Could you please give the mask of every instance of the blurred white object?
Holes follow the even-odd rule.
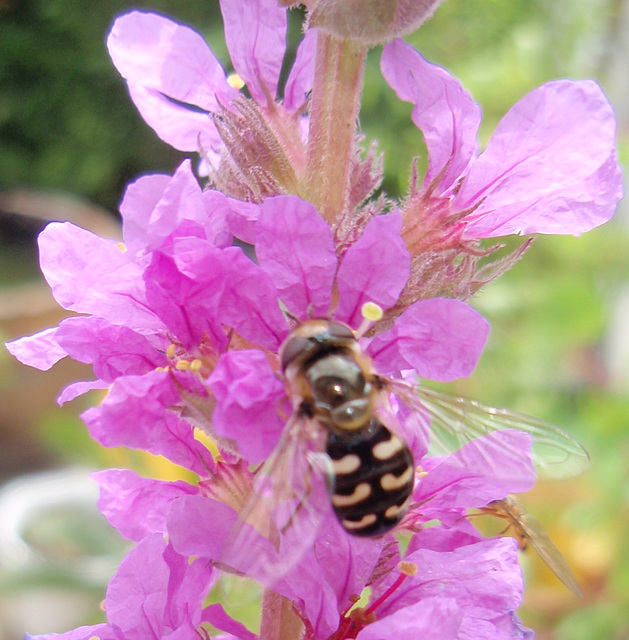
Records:
[[[98,611],[98,604],[104,597],[105,589],[128,545],[106,521],[97,509],[98,487],[89,477],[89,471],[82,469],[64,469],[20,477],[5,484],[0,490],[0,633],[0,640],[13,640],[22,637],[25,631],[32,633],[62,632],[83,624]]]

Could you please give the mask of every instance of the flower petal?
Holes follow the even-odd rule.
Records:
[[[81,415],[93,438],[106,447],[124,446],[148,451],[156,455],[163,455],[173,462],[202,475],[213,468],[213,462],[206,448],[194,438],[193,427],[187,422],[179,418],[170,408],[180,403],[180,398],[174,387],[169,373],[156,371],[142,376],[119,377],[100,406],[88,409]]]
[[[315,316],[325,316],[329,309],[331,298],[331,292],[337,261],[332,232],[329,226],[317,212],[313,205],[293,196],[280,196],[266,199],[261,207],[261,214],[256,226],[256,255],[263,270],[269,274],[278,290],[282,301],[291,312],[301,319],[306,319],[309,313]]]
[[[349,248],[342,261],[337,277],[339,303],[334,316],[356,328],[362,322],[361,307],[366,302],[373,302],[386,309],[395,304],[410,274],[410,256],[400,235],[402,223],[400,212],[375,216],[365,228],[361,237]]]
[[[57,338],[61,347],[75,360],[93,365],[94,373],[103,381],[111,383],[119,376],[142,374],[153,370],[158,366],[165,366],[168,362],[159,348],[165,349],[168,345],[164,335],[161,339],[162,345],[153,343],[144,336],[135,332],[127,326],[113,325],[99,317],[91,316],[82,316],[67,319],[61,322],[57,331]]]
[[[41,268],[56,300],[66,309],[82,313],[99,315],[113,323],[156,331],[163,330],[163,325],[147,307],[140,267],[132,262],[128,256],[115,241],[102,238],[90,232],[66,222],[49,224],[39,235],[40,261]]]
[[[229,351],[220,359],[208,380],[208,384],[217,402],[212,419],[214,431],[219,435],[236,441],[240,453],[252,464],[257,464],[266,458],[276,445],[285,423],[278,413],[279,402],[285,395],[284,386],[271,368],[264,353],[259,350],[244,350],[242,351]]]
[[[107,41],[107,46],[114,65],[125,79],[134,84],[157,91],[179,102],[196,106],[207,111],[216,110],[219,105],[216,94],[227,102],[238,94],[227,82],[225,72],[201,35],[190,28],[154,13],[132,11],[115,19]]]
[[[453,598],[441,597],[426,597],[397,611],[389,616],[381,617],[358,633],[357,640],[380,640],[391,638],[402,640],[415,640],[420,637],[459,640],[458,632],[462,621],[462,612]]]
[[[57,403],[61,406],[67,402],[71,401],[84,394],[94,390],[104,390],[108,388],[110,384],[100,380],[93,380],[89,381],[81,381],[71,384],[64,388],[62,392],[57,399]]]
[[[145,87],[138,83],[128,82],[128,88],[130,97],[146,123],[153,129],[160,139],[179,151],[198,152],[205,150],[213,151],[221,147],[221,139],[210,115],[206,112],[187,107],[175,102],[157,90]]]
[[[220,4],[224,22],[226,43],[235,69],[245,83],[253,99],[263,105],[270,99],[275,99],[286,45],[286,29],[287,21],[286,10],[278,5],[277,0],[221,0]]]
[[[299,44],[297,50],[295,58],[284,89],[283,103],[286,109],[292,112],[303,107],[307,101],[308,95],[312,88],[314,77],[314,59],[316,47],[317,35],[317,31],[309,30]]]
[[[453,299],[436,298],[417,302],[401,315],[391,329],[374,337],[367,349],[381,373],[386,374],[412,369],[421,377],[443,381],[469,376],[475,367],[486,341],[489,331],[489,323],[476,311],[464,302]]]
[[[160,248],[171,234],[186,221],[197,223],[203,230],[207,239],[216,246],[231,246],[232,238],[226,223],[223,201],[227,199],[220,193],[221,199],[205,197],[197,180],[192,171],[190,160],[185,160],[179,167],[173,176],[155,175],[143,176],[127,187],[120,209],[123,219],[123,232],[127,247],[132,254],[141,255],[146,252]]]
[[[424,182],[425,187],[436,187],[441,193],[453,187],[470,162],[475,157],[477,148],[476,138],[481,119],[481,109],[457,80],[444,69],[428,62],[409,45],[398,39],[384,46],[381,62],[381,70],[387,82],[402,100],[413,103],[412,120],[422,132],[428,151],[429,163]]]
[[[142,478],[134,472],[126,469],[110,469],[91,473],[91,478],[97,482],[100,488],[99,509],[111,525],[118,529],[122,536],[130,540],[139,541],[149,534],[156,533],[167,534],[166,521],[170,507],[173,501],[181,496],[198,494],[198,489],[184,481],[168,482]]]
[[[578,235],[608,220],[614,213],[616,204],[622,194],[621,177],[615,154],[615,121],[612,109],[598,85],[591,81],[574,82],[563,80],[546,84],[527,95],[505,115],[484,152],[471,167],[453,203],[455,209],[461,211],[476,207],[465,219],[467,226],[465,236],[469,238],[493,237],[514,233],[558,233]]]
[[[58,327],[54,327],[45,330],[33,335],[20,338],[5,345],[8,351],[23,364],[42,370],[47,371],[59,361],[67,355],[66,351],[60,346],[56,338]]]
[[[426,502],[425,508],[437,512],[455,508],[476,508],[486,506],[490,501],[503,499],[511,493],[517,493],[530,490],[535,483],[535,471],[530,458],[531,438],[528,434],[512,430],[502,430],[471,441],[453,454],[441,460],[428,458],[422,463],[429,473],[419,482],[413,498],[420,503]]]

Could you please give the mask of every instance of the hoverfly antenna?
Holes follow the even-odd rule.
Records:
[[[364,336],[367,331],[371,328],[374,323],[382,319],[383,315],[383,309],[377,304],[373,302],[365,302],[361,308],[361,315],[363,316],[363,320],[355,332],[356,339],[359,339]]]

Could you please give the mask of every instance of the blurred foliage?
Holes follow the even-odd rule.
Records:
[[[582,477],[553,483],[543,482],[525,498],[526,507],[544,523],[572,566],[586,596],[580,601],[567,591],[532,553],[522,556],[527,583],[523,618],[544,640],[629,639],[629,549],[625,542],[629,534],[629,367],[626,346],[628,328],[621,303],[629,298],[628,231],[620,216],[613,222],[581,237],[539,237],[522,260],[505,277],[485,288],[473,303],[492,321],[492,337],[475,375],[455,385],[458,392],[548,419],[581,439],[592,455],[592,471]],[[142,172],[173,171],[182,157],[159,141],[134,109],[105,49],[105,37],[114,16],[132,6],[124,0],[105,0],[87,5],[79,0],[0,0],[0,188],[27,187],[73,193],[114,212],[126,183]],[[538,84],[560,77],[597,77],[612,98],[623,95],[609,71],[623,39],[627,39],[627,10],[622,0],[511,0],[447,0],[427,24],[409,39],[427,58],[450,69],[483,106],[482,146],[508,108]],[[54,391],[44,387],[47,374],[30,379],[4,356],[0,358],[0,383],[22,393],[32,406],[32,388],[40,389],[39,413],[25,412],[24,425],[37,418],[39,432],[30,432],[30,440],[59,459],[91,466],[130,466],[168,479],[179,472],[162,461],[118,450],[103,451],[88,438],[77,417],[79,409],[53,410],[51,401],[67,376],[57,374]],[[385,190],[400,197],[407,191],[412,158],[425,162],[424,142],[410,120],[411,105],[399,102],[380,77],[377,50],[369,56],[361,124],[368,140],[376,137],[385,153]],[[163,12],[202,31],[221,60],[228,67],[217,0],[135,2],[133,6]],[[38,226],[16,229],[2,222],[3,267],[17,278],[34,273],[22,263],[33,263],[34,234]],[[628,122],[620,121],[619,146],[621,158],[629,157]],[[618,100],[617,110],[625,115],[629,107]],[[294,19],[291,34],[299,35]],[[15,337],[4,325],[5,337]]]

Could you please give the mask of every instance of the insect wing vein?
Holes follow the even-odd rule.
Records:
[[[567,433],[549,423],[518,413],[485,405],[475,400],[456,396],[421,385],[391,380],[391,389],[411,410],[430,415],[430,452],[434,455],[448,455],[471,440],[502,430],[511,429],[531,434],[533,440],[531,458],[539,474],[547,478],[558,477],[564,478],[579,474],[589,466],[589,456],[583,447]],[[488,454],[488,463],[492,459]]]
[[[219,562],[219,567],[225,567],[250,576],[271,587],[290,571],[313,542],[323,519],[330,510],[328,492],[324,470],[325,466],[318,459],[322,455],[320,426],[295,413],[288,422],[275,449],[255,475],[253,491],[239,515],[238,520],[229,535]]]

